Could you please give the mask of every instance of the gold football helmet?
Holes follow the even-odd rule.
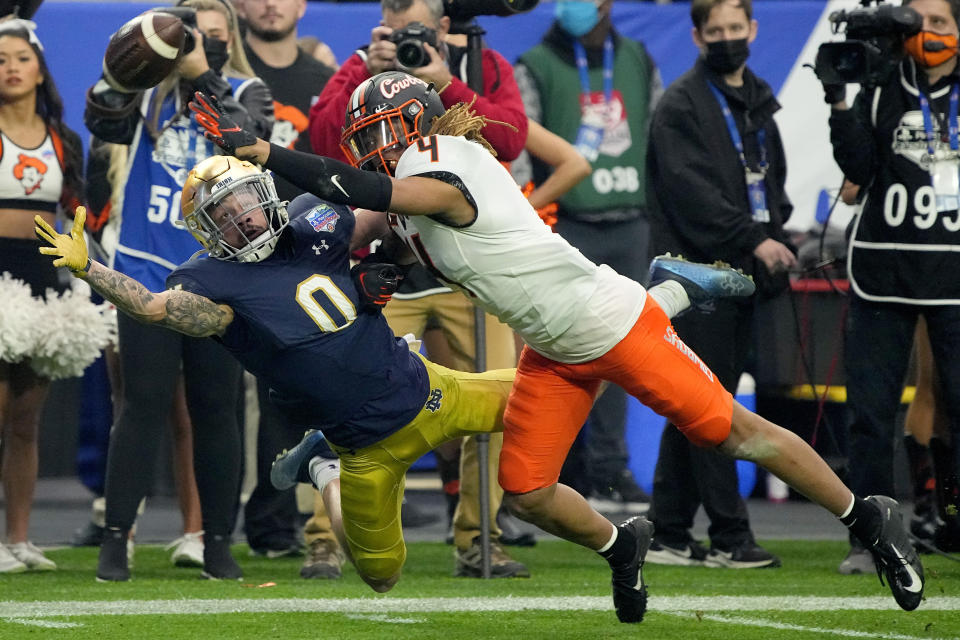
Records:
[[[273,252],[281,232],[289,221],[285,205],[278,198],[272,177],[252,164],[230,156],[217,155],[207,158],[192,169],[185,181],[181,197],[182,222],[213,258],[246,262],[258,262],[268,257]]]

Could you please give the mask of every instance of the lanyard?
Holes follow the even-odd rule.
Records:
[[[608,104],[612,102],[613,84],[614,48],[612,35],[608,35],[604,42],[603,53],[603,88],[605,103]],[[585,50],[579,40],[574,40],[573,42],[577,67],[579,72],[583,101],[591,92],[587,59]]]
[[[721,107],[728,129],[731,138],[735,148],[738,153],[741,163],[745,171],[750,171],[745,156],[743,143],[728,103],[725,97],[722,93],[712,82],[707,82],[708,86],[714,94]],[[765,129],[761,129],[756,133],[759,150],[759,171],[765,174],[767,167],[765,141]]]
[[[958,102],[960,102],[960,85],[954,83],[950,95],[948,120],[949,146],[952,151],[960,150],[960,135],[958,135]],[[921,90],[918,95],[921,108],[929,158],[932,164],[935,154],[936,138],[933,126],[930,104],[928,98]]]

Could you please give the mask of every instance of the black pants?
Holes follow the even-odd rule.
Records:
[[[625,435],[627,401],[626,392],[612,383],[597,400],[590,413],[584,435],[576,440],[568,457],[570,464],[565,467],[563,481],[578,488],[598,488],[606,486],[610,480],[627,468],[628,458]],[[606,264],[622,275],[646,284],[648,266],[649,222],[644,218],[623,222],[609,222],[597,224],[574,221],[561,216],[553,228],[587,258],[598,264]],[[589,479],[585,487],[579,484],[582,480],[577,479],[567,480],[568,475],[581,478],[585,475]]]
[[[221,345],[208,338],[190,338],[167,329],[141,324],[121,313],[118,317],[120,370],[123,387],[120,414],[111,434],[107,464],[106,495],[106,525],[128,530],[134,522],[138,504],[151,488],[159,443],[164,429],[168,428],[168,418],[181,366],[185,378],[186,400],[193,428],[195,473],[202,511],[203,529],[208,534],[229,535],[233,529],[239,496],[241,468],[241,434],[237,411],[242,371],[238,363]]]
[[[745,503],[739,494],[735,460],[710,448],[701,448],[689,442],[671,423],[664,430],[654,476],[654,487],[649,517],[655,524],[657,539],[676,546],[686,542],[698,508],[702,504],[710,520],[708,532],[712,546],[726,550],[753,539]],[[707,364],[727,390],[734,394],[745,365],[752,337],[753,305],[716,300],[713,313],[694,309],[673,321],[677,333]]]
[[[268,386],[258,380],[257,387],[260,417],[257,439],[257,483],[244,509],[244,530],[248,543],[252,549],[259,550],[281,549],[289,547],[296,543],[296,531],[298,527],[298,512],[294,487],[280,492],[274,489],[270,480],[271,465],[278,453],[297,444],[303,435],[303,429],[291,425],[270,399]]]
[[[954,443],[960,442],[960,306],[920,306],[866,301],[856,296],[851,296],[845,339],[845,364],[847,379],[847,405],[850,415],[849,483],[856,495],[894,495],[893,466],[895,441],[902,435],[895,432],[896,416],[899,407],[918,315],[922,313],[927,321],[931,347]],[[960,469],[960,447],[954,446],[954,469]]]

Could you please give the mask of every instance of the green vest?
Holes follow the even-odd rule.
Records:
[[[613,87],[622,94],[632,144],[617,157],[601,153],[592,164],[593,173],[568,192],[559,202],[560,208],[574,217],[580,212],[601,211],[613,209],[644,209],[646,204],[645,170],[648,136],[650,89],[654,69],[641,43],[622,37],[617,39],[614,62]],[[540,44],[522,55],[520,60],[529,70],[539,89],[543,126],[572,143],[576,140],[581,118],[580,98],[581,86],[577,67],[564,61],[548,46]],[[591,91],[602,91],[602,67],[589,69]]]

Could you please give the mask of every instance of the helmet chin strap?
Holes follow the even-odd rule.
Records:
[[[245,253],[237,259],[241,262],[258,262],[264,260],[272,254],[278,240],[278,236],[269,226],[264,232],[255,238],[249,241]]]

